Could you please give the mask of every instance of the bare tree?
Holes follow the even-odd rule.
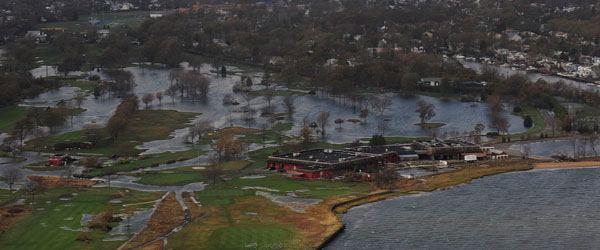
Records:
[[[197,137],[197,141],[201,140],[203,135],[213,129],[212,122],[207,120],[200,120],[195,123],[193,127],[190,127],[190,132],[189,136],[190,136],[192,140],[192,144],[194,142],[194,138]]]
[[[384,135],[385,137],[385,130],[386,132],[389,128],[389,126],[387,122],[383,121],[379,123],[378,122],[377,128],[383,137]]]
[[[306,125],[304,125],[300,132],[300,136],[302,139],[302,144],[306,146],[312,142],[312,132],[310,128]]]
[[[83,102],[85,99],[85,93],[80,89],[79,89],[75,91],[73,95],[73,99],[75,102],[78,108],[81,108],[81,106]]]
[[[83,133],[86,139],[94,146],[98,145],[104,136],[105,135],[104,131],[99,125],[93,124],[89,123],[91,124],[88,124],[84,125],[83,129]]]
[[[34,198],[35,193],[37,190],[37,182],[33,181],[28,179],[24,184],[23,187],[27,192],[27,193],[31,194],[32,198],[33,201],[35,197]]]
[[[159,91],[160,92],[156,92],[155,95],[158,101],[159,101],[159,105],[162,105],[163,93]]]
[[[73,174],[75,173],[76,169],[73,165],[68,165],[66,169],[63,172],[62,176],[66,178],[72,178]]]
[[[380,113],[380,115],[383,115],[386,109],[387,110],[392,104],[392,102],[390,98],[386,96],[382,96],[384,97],[375,97],[371,102],[374,109]]]
[[[227,122],[228,122],[230,127],[234,127],[233,126],[234,119],[231,115],[227,117]]]
[[[270,126],[268,123],[261,123],[259,126],[261,138],[262,143],[263,147],[265,147],[265,143],[266,139]]]
[[[149,104],[151,104],[154,98],[154,95],[152,93],[148,93],[146,94],[142,97],[142,101],[145,105],[146,109],[150,108],[149,107]]]
[[[219,157],[213,155],[213,156],[210,157],[210,165],[209,165],[207,170],[206,171],[207,176],[213,183],[217,183],[217,182],[222,174],[223,170],[222,169],[222,164]]]
[[[263,97],[268,104],[268,107],[271,108],[271,102],[272,102],[275,95],[275,93],[274,91],[269,89],[268,91],[267,89]]]
[[[175,87],[172,86],[168,88],[165,92],[165,94],[169,96],[171,99],[173,104],[174,102],[175,104],[174,100],[176,93]]]
[[[176,68],[172,69],[169,73],[170,86],[173,86],[173,82],[179,83],[179,82],[181,78],[183,73],[183,69],[178,67],[179,68]]]
[[[242,120],[246,123],[249,128],[253,126],[255,123],[256,122],[254,116],[252,114],[248,113],[247,113],[242,116]]]
[[[417,103],[417,108],[415,112],[419,113],[419,117],[421,121],[421,123],[425,123],[427,121],[431,119],[436,116],[435,110],[434,112],[435,106],[431,103],[429,103],[423,100],[419,100]]]
[[[19,141],[21,146],[22,144],[23,146],[23,142],[26,138],[35,128],[35,123],[32,119],[28,117],[24,117],[16,122],[13,129],[13,134]]]
[[[344,119],[340,118],[339,118],[335,120],[334,123],[339,125],[339,129],[342,129],[342,125],[345,121]]]
[[[294,100],[292,96],[286,96],[283,101],[284,106],[289,119],[291,119],[292,118],[294,113],[295,113],[295,109]]]
[[[256,96],[248,92],[241,92],[240,94],[242,98],[247,103],[246,107],[249,111],[251,103],[251,102]]]
[[[320,125],[321,129],[321,135],[324,137],[326,133],[325,129],[328,125],[329,126],[330,113],[326,111],[321,111],[317,117],[317,123]]]
[[[8,185],[9,186],[9,190],[12,190],[12,185],[13,187],[14,183],[23,178],[23,174],[21,170],[19,168],[13,167],[15,168],[8,168],[3,171],[2,176],[4,177],[5,181]]]

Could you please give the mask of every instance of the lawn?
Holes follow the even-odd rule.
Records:
[[[139,177],[140,179],[134,182],[139,184],[162,186],[182,186],[190,183],[201,182],[205,181],[205,176],[202,170],[197,170],[190,167],[182,167],[173,169],[157,171],[146,171],[141,174],[136,174],[131,176]]]
[[[85,172],[84,175],[88,177],[93,177],[105,175],[109,173],[120,172],[128,172],[143,168],[154,166],[158,166],[160,164],[165,164],[190,159],[198,156],[198,150],[187,150],[189,151],[173,152],[167,152],[156,154],[145,155],[142,157],[136,158],[128,162],[121,164],[115,164],[110,167],[99,168],[90,170]],[[201,151],[200,154],[204,154],[206,152]]]
[[[123,155],[135,155],[144,151],[134,147],[149,141],[162,140],[171,138],[171,133],[175,130],[187,127],[189,122],[199,113],[183,112],[179,112],[172,110],[138,110],[129,120],[128,125],[124,132],[114,141],[101,145],[91,149],[78,149],[69,151],[69,153],[92,153],[105,155],[109,156],[114,154]],[[63,142],[82,142],[86,141],[83,131],[75,131],[59,135],[36,139],[29,141],[26,147],[29,150],[34,150],[41,147],[44,150],[48,150],[58,143]]]
[[[157,192],[139,192],[130,190],[125,193],[123,189],[95,188],[86,188],[82,189],[58,189],[48,190],[35,196],[35,204],[32,212],[0,236],[0,242],[2,242],[2,249],[64,249],[68,248],[75,249],[116,249],[124,241],[102,241],[110,236],[107,231],[93,230],[89,233],[90,242],[86,243],[75,240],[82,232],[60,229],[64,226],[74,229],[82,228],[80,221],[83,214],[96,214],[104,210],[112,198],[116,197],[119,192],[123,203],[110,205],[118,212],[123,212],[124,208],[123,204],[128,204],[159,199],[163,193]],[[32,201],[31,196],[27,195],[27,203]],[[132,211],[136,206],[129,206],[127,210]]]
[[[141,184],[163,186],[182,186],[191,183],[206,181],[205,170],[201,169],[194,169],[195,166],[188,166],[166,170],[148,171],[137,174],[130,175],[141,178],[135,182]],[[247,166],[251,163],[246,160],[236,160],[234,161],[229,161],[222,163],[222,168],[226,173],[238,170]],[[207,168],[209,166],[203,166]]]
[[[11,106],[5,107],[0,108],[0,114],[2,118],[0,120],[0,133],[7,133],[11,132],[16,122],[26,116],[28,112],[27,108],[14,105],[15,106]]]
[[[532,119],[533,123],[533,127],[528,130],[524,132],[511,135],[509,136],[512,138],[519,138],[523,137],[534,136],[544,131],[546,126],[544,117],[542,115],[539,110],[540,109],[529,107],[523,107],[521,112],[511,114],[519,116],[523,118],[524,118],[529,115]]]

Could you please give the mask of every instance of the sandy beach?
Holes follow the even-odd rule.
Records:
[[[534,169],[550,169],[569,168],[592,167],[599,167],[600,165],[600,161],[581,161],[579,162],[547,162],[537,163],[534,165]]]

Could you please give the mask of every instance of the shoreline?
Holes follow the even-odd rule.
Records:
[[[570,162],[543,162],[535,163],[533,169],[559,169],[580,168],[587,168],[600,167],[600,161],[594,160],[586,160],[588,161]]]

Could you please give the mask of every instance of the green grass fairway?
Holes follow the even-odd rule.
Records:
[[[540,113],[539,109],[530,107],[523,107],[522,112],[516,113],[511,113],[514,115],[521,116],[519,117],[525,118],[528,114],[532,119],[533,123],[533,127],[528,130],[524,132],[511,135],[509,136],[512,138],[517,138],[531,136],[543,132],[546,126],[545,120],[541,113]]]
[[[181,167],[183,168],[178,168],[159,171],[148,171],[141,174],[131,175],[137,177],[142,178],[134,182],[147,185],[168,186],[182,186],[190,183],[199,182],[205,181],[205,177],[202,170],[196,170],[189,167]]]
[[[83,227],[79,224],[83,214],[96,214],[103,211],[117,192],[124,193],[122,203],[110,205],[118,212],[124,209],[122,204],[126,204],[158,199],[163,194],[159,192],[144,192],[130,191],[126,192],[122,189],[96,188],[78,189],[60,189],[48,190],[35,196],[35,204],[32,212],[0,236],[0,242],[2,242],[2,249],[115,249],[124,241],[116,241],[106,242],[102,240],[111,236],[105,231],[93,230],[88,234],[92,242],[88,243],[75,240],[82,232],[60,229],[64,226],[76,229]],[[26,195],[27,203],[32,201],[31,196]],[[127,208],[131,211],[136,208],[132,206]],[[69,198],[72,200],[63,200],[59,198]]]
[[[250,244],[257,244],[253,247],[249,249],[257,248],[258,249],[279,249],[273,246],[279,245],[282,247],[289,244],[294,237],[294,231],[284,225],[278,224],[274,224],[272,225],[236,225],[220,228],[216,230],[210,235],[209,242],[209,249],[244,249]]]
[[[84,175],[90,177],[100,176],[105,175],[109,173],[120,172],[127,172],[135,170],[142,168],[150,167],[157,164],[164,164],[168,162],[174,162],[179,159],[190,159],[198,156],[198,150],[187,150],[189,151],[177,152],[167,152],[158,154],[146,155],[142,157],[123,164],[115,164],[114,166],[95,169],[85,173]],[[205,152],[199,152],[202,154]]]
[[[91,149],[72,150],[68,153],[92,153],[106,155],[119,154],[117,155],[140,154],[144,150],[135,149],[136,146],[148,141],[161,140],[171,138],[170,133],[177,129],[186,128],[191,120],[198,115],[198,113],[184,112],[179,112],[172,110],[138,110],[129,120],[128,126],[122,134],[112,143],[101,145]],[[62,142],[82,142],[87,140],[84,137],[83,131],[74,131],[69,133],[32,140],[28,142],[26,148],[31,151],[41,147],[44,150],[51,148],[56,144]]]
[[[28,111],[26,107],[21,107],[14,105],[16,106],[12,106],[4,107],[0,108],[0,116],[2,117],[0,120],[0,133],[7,133],[11,132],[16,122],[26,116]]]

